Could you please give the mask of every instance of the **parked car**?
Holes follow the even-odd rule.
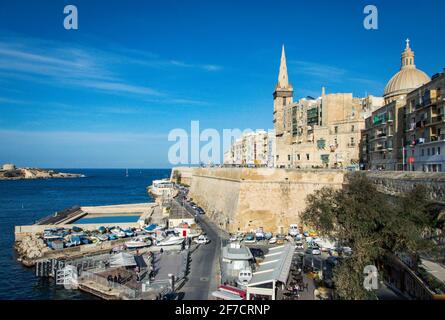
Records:
[[[310,248],[309,248],[304,252],[307,254],[316,255],[320,255],[321,253],[321,252],[318,248],[314,247]]]
[[[275,243],[279,244],[281,244],[285,243],[286,239],[286,236],[283,234],[278,234],[277,236],[276,234],[277,242]]]
[[[300,232],[299,231],[298,225],[296,224],[291,224],[289,228],[288,234],[293,237],[297,236]]]
[[[200,235],[198,238],[194,239],[194,242],[198,244],[206,244],[210,242],[210,240],[204,235]]]
[[[249,243],[254,243],[255,241],[255,237],[253,233],[249,233],[245,236],[244,241],[244,242]]]
[[[298,241],[296,242],[295,243],[295,249],[304,249],[304,245],[303,242],[299,241]]]
[[[264,251],[262,249],[258,248],[250,248],[250,250],[254,258],[263,258],[264,256]]]

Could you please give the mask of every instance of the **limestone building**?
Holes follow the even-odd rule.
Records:
[[[405,157],[404,155],[405,170],[415,171],[436,172],[445,171],[445,68],[442,73],[434,75],[431,81],[408,94],[406,100],[406,105],[404,109],[405,121]]]
[[[384,93],[384,106],[372,112],[371,117],[367,119],[365,128],[362,138],[361,158],[364,163],[364,168],[368,169],[387,170],[402,170],[406,165],[403,160],[405,156],[404,149],[404,142],[405,138],[404,131],[406,123],[406,115],[404,109],[406,102],[406,95],[415,89],[430,81],[430,78],[422,71],[416,68],[414,60],[414,53],[410,47],[409,39],[407,40],[405,49],[402,53],[400,70],[390,79],[385,88]]]
[[[283,46],[278,81],[274,93],[274,126],[276,134],[276,155],[275,166],[280,167],[313,168],[343,168],[351,166],[359,167],[359,146],[361,135],[361,131],[364,127],[364,115],[381,106],[383,102],[381,98],[371,96],[364,99],[353,97],[352,93],[344,93],[326,94],[323,87],[321,97],[316,98],[310,97],[303,98],[293,103],[293,88],[289,81],[287,72],[285,52]]]

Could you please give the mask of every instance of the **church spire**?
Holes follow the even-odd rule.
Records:
[[[277,88],[286,89],[293,87],[289,84],[288,76],[285,52],[284,45],[283,43],[281,58],[280,67],[278,79]]]
[[[410,68],[415,68],[414,57],[414,52],[411,50],[410,45],[410,40],[408,39],[406,39],[406,47],[403,53],[402,52],[401,63],[401,69]]]

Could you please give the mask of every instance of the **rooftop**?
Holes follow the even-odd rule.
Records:
[[[248,286],[256,286],[275,281],[286,283],[292,262],[293,254],[294,250],[292,244],[285,244],[285,245],[276,247],[269,249],[269,253],[265,255],[265,259],[264,260],[253,274],[253,276]]]

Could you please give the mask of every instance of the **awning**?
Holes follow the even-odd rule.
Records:
[[[288,277],[292,261],[294,249],[291,244],[287,244],[282,246],[271,248],[262,263],[260,263],[258,269],[253,274],[252,278],[247,287],[251,287],[273,282],[274,281],[278,281],[286,284]]]
[[[232,293],[221,291],[217,290],[219,291],[214,291],[212,292],[212,296],[218,299],[227,300],[243,300],[240,296]]]
[[[113,267],[119,267],[136,266],[137,264],[134,255],[127,253],[121,252],[121,253],[111,256],[110,261],[110,266]]]

